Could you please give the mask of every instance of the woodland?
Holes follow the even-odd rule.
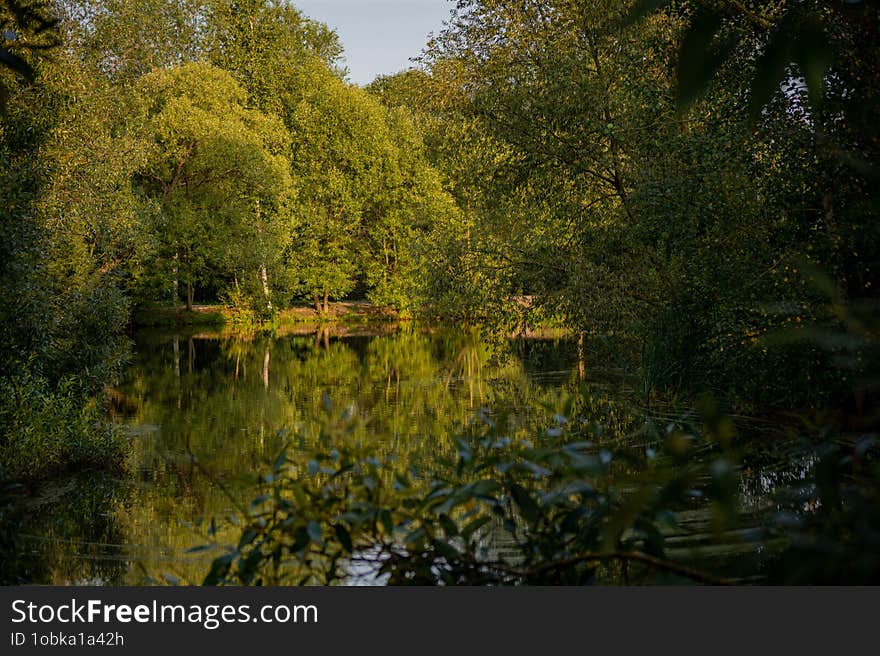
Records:
[[[766,438],[736,423],[745,414],[782,428],[810,455],[802,478],[778,489],[761,537],[780,545],[761,580],[785,583],[880,582],[880,462],[878,458],[878,151],[880,147],[880,5],[874,0],[459,0],[407,70],[358,86],[348,82],[338,35],[285,0],[3,0],[0,6],[0,458],[2,549],[13,550],[22,488],[78,470],[124,471],[132,441],[108,413],[108,396],[132,359],[134,327],[164,312],[178,322],[197,321],[200,306],[219,307],[226,322],[252,333],[271,332],[295,308],[310,308],[317,321],[331,321],[335,302],[361,302],[404,324],[473,326],[497,339],[544,327],[563,331],[576,349],[582,371],[571,384],[572,398],[529,435],[484,409],[450,439],[454,445],[415,469],[350,438],[360,420],[326,400],[327,421],[317,442],[282,447],[258,476],[265,493],[238,509],[230,545],[222,546],[212,521],[205,547],[224,549],[205,573],[205,584],[339,583],[358,559],[368,560],[392,583],[508,584],[660,581],[720,582],[724,573],[667,558],[663,535],[677,511],[697,497],[710,504],[719,532],[734,525],[740,509],[737,454]],[[637,441],[604,436],[582,370],[610,362],[626,371],[644,403],[669,402],[694,413]],[[486,532],[504,533],[516,556],[485,555]],[[618,465],[627,471],[625,484],[610,474]]]

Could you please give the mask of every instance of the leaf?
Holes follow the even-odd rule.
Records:
[[[445,558],[452,560],[459,558],[460,552],[449,543],[441,539],[435,538],[432,542],[435,549]]]
[[[832,63],[834,55],[830,42],[820,24],[814,19],[802,26],[797,38],[797,61],[806,82],[811,107],[814,111],[819,108],[823,101],[825,76]]]
[[[458,528],[454,521],[445,513],[439,516],[439,522],[446,536],[455,536],[459,534]]]
[[[509,486],[512,497],[521,510],[524,517],[531,523],[536,523],[540,516],[540,510],[538,505],[526,489],[518,484],[514,483]]]
[[[310,537],[306,529],[300,526],[294,533],[294,540],[288,549],[292,552],[298,552],[304,549],[310,543]]]
[[[491,498],[501,490],[501,486],[498,482],[488,479],[483,479],[471,485],[470,492],[473,496]]]
[[[766,45],[757,62],[755,75],[752,81],[749,103],[749,113],[753,120],[759,116],[762,109],[771,99],[778,90],[786,75],[786,68],[792,61],[793,44],[791,34],[787,29],[780,29],[774,34]]]
[[[654,13],[669,4],[671,0],[637,0],[630,10],[620,21],[620,27],[625,28],[635,24],[650,14]]]
[[[353,543],[350,532],[341,524],[336,524],[334,527],[334,532],[342,547],[348,552],[353,552]]]
[[[314,520],[310,521],[306,527],[306,532],[311,540],[320,544],[324,537],[324,532],[320,524]]]
[[[568,500],[570,496],[578,495],[589,498],[595,497],[597,493],[592,486],[583,481],[573,481],[552,490],[541,497],[541,505],[548,506],[558,502]]]
[[[722,26],[721,16],[712,10],[695,15],[683,38],[679,52],[677,71],[677,104],[680,112],[688,108],[705,93],[712,79],[733,46],[732,40],[727,39],[718,44],[716,38]]]
[[[562,448],[566,451],[570,451],[575,452],[583,450],[593,448],[593,443],[589,441],[581,441],[579,442],[574,442],[565,444]]]
[[[461,531],[461,535],[466,541],[470,540],[474,533],[491,520],[491,518],[485,516],[474,520],[466,525]]]
[[[270,499],[270,495],[262,495],[253,499],[250,504],[252,508],[256,508],[265,502]]]
[[[391,514],[388,509],[382,509],[379,514],[379,520],[385,529],[389,534],[393,532],[394,526]]]
[[[239,541],[238,548],[240,550],[244,547],[250,544],[256,538],[259,533],[251,529],[247,529],[242,535]]]
[[[548,469],[530,461],[524,461],[517,463],[509,468],[510,471],[523,472],[531,473],[536,478],[543,478],[549,476],[552,472]]]
[[[308,524],[306,528],[306,532],[309,538],[314,542],[320,544],[323,538],[323,531],[321,526],[316,520],[311,520]]]
[[[203,582],[203,586],[214,586],[219,584],[227,575],[230,569],[232,563],[235,557],[235,553],[229,553],[216,558],[212,563],[211,567]]]
[[[212,544],[205,544],[203,545],[198,545],[185,550],[184,554],[185,553],[189,554],[203,552],[208,550],[216,546]]]
[[[362,513],[357,512],[353,511],[347,511],[339,515],[338,520],[345,521],[352,525],[356,525],[361,523],[364,521],[364,517]]]
[[[416,545],[427,536],[427,534],[424,528],[420,527],[406,535],[403,542],[407,545]]]

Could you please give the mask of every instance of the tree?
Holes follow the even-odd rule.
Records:
[[[57,4],[62,21],[64,38],[72,53],[97,74],[121,84],[129,84],[158,67],[176,66],[200,60],[204,51],[204,26],[210,14],[208,2],[203,0],[61,0]]]
[[[125,172],[111,126],[114,102],[59,50],[36,48],[25,55],[32,74],[30,81],[16,70],[0,70],[0,83],[9,93],[0,116],[0,171],[3,201],[0,205],[0,345],[0,480],[43,477],[74,466],[120,465],[123,445],[117,433],[104,422],[95,397],[118,375],[125,358],[127,342],[121,334],[127,319],[127,307],[113,263],[127,241],[122,228],[130,215],[124,184]],[[48,42],[57,35],[45,33],[45,22],[18,22],[15,46]],[[0,14],[7,26],[5,5]]]
[[[323,24],[309,19],[288,2],[274,2],[266,0],[205,0],[210,12],[206,30],[205,51],[210,63],[230,72],[239,82],[262,110],[284,116],[296,102],[303,86],[302,73],[308,75],[309,66],[315,64],[322,65],[341,78],[343,71],[335,67],[343,51],[336,33]]]
[[[154,251],[147,255],[154,267],[161,267],[160,281],[175,299],[178,281],[185,286],[187,309],[192,309],[196,285],[223,273],[231,278],[241,271],[259,272],[267,308],[271,309],[267,269],[284,246],[289,230],[291,187],[289,172],[287,131],[278,119],[246,107],[247,95],[228,73],[205,64],[188,64],[181,67],[154,71],[138,83],[142,100],[143,136],[150,141],[150,151],[138,175],[138,186],[143,196],[154,204],[151,229],[155,239]]]
[[[294,174],[300,185],[301,220],[290,261],[306,293],[312,297],[318,310],[326,312],[329,297],[341,298],[354,288],[361,265],[362,238],[365,232],[367,204],[377,192],[393,151],[381,106],[364,92],[339,80],[323,67],[313,66],[308,80],[303,87],[303,99],[292,108],[287,123],[291,131]]]
[[[640,135],[672,113],[664,62],[674,31],[674,21],[658,21],[643,29],[639,39],[623,40],[607,26],[621,15],[615,3],[537,2],[517,3],[494,1],[460,3],[447,29],[430,43],[422,60],[429,72],[428,95],[435,111],[444,117],[434,159],[451,180],[461,207],[472,217],[467,242],[457,249],[465,259],[456,267],[492,285],[492,296],[507,301],[499,313],[518,313],[522,307],[517,298],[533,296],[532,308],[564,316],[575,329],[622,330],[637,325],[653,312],[652,301],[662,293],[662,259],[651,244],[640,243],[630,228],[639,220],[632,202],[632,173],[638,154]]]
[[[681,382],[724,390],[773,389],[778,400],[809,394],[826,361],[815,352],[780,349],[773,356],[759,343],[772,329],[824,312],[795,261],[823,262],[844,274],[858,296],[874,283],[876,251],[864,210],[877,131],[856,115],[856,107],[873,106],[871,56],[864,48],[877,13],[869,7],[827,10],[814,3],[756,3],[759,13],[732,3],[646,3],[510,2],[503,0],[461,1],[446,30],[431,42],[421,61],[427,70],[381,84],[381,94],[427,107],[431,160],[444,172],[465,218],[448,232],[434,279],[456,281],[432,290],[440,306],[465,305],[475,316],[514,317],[523,305],[559,316],[575,330],[634,337],[648,385]],[[789,63],[809,69],[808,76],[827,74],[821,109],[806,100],[818,96],[815,78],[799,89]],[[826,138],[836,142],[853,165],[817,146]],[[664,4],[647,19],[627,26],[627,15]],[[790,75],[789,91],[772,93],[783,75]],[[820,39],[831,45],[813,52],[806,45]],[[755,97],[763,111],[755,123]],[[811,363],[794,372],[792,362]]]
[[[422,257],[430,246],[428,237],[432,226],[456,211],[437,174],[425,157],[421,134],[405,110],[384,108],[372,95],[337,78],[325,68],[314,66],[302,89],[303,97],[285,116],[292,136],[293,175],[299,182],[300,221],[289,261],[302,292],[309,295],[320,312],[327,312],[329,299],[345,297],[359,282],[365,285],[373,301],[400,310],[413,310],[419,292]]]

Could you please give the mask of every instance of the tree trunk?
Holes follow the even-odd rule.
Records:
[[[173,258],[174,262],[173,271],[174,271],[173,284],[173,303],[175,310],[178,306],[179,300],[179,256],[176,251]]]
[[[267,309],[269,313],[272,313],[273,307],[270,296],[270,292],[266,265],[262,262],[260,265],[260,275],[263,291],[267,304]]]
[[[326,315],[329,311],[328,290],[325,287],[324,291],[323,300],[323,311]]]
[[[584,332],[580,332],[579,335],[577,344],[578,364],[578,375],[580,380],[585,380],[586,376],[584,346]]]
[[[317,313],[321,314],[321,307],[320,302],[319,295],[316,291],[314,294],[314,305]]]
[[[191,282],[187,282],[186,308],[188,312],[192,312],[194,303],[194,288]]]

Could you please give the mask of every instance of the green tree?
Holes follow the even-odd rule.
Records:
[[[114,104],[100,84],[96,84],[59,50],[37,50],[26,55],[33,78],[22,77],[16,70],[0,70],[0,83],[9,93],[0,122],[0,166],[3,194],[0,217],[3,241],[0,253],[0,331],[0,480],[42,477],[73,466],[119,465],[123,451],[119,437],[103,420],[98,401],[103,386],[113,381],[124,361],[127,344],[121,333],[127,319],[127,304],[120,291],[121,282],[115,263],[128,242],[125,227],[131,217],[124,167],[111,126]],[[27,32],[32,23],[18,22],[17,41],[43,43],[50,39],[37,22],[35,35]],[[5,25],[7,7],[1,12]]]
[[[79,60],[98,74],[123,84],[129,84],[158,67],[174,66],[199,60],[204,52],[204,27],[210,13],[206,0],[65,0],[57,4],[62,21],[62,30],[66,44]]]
[[[211,63],[232,73],[262,110],[283,116],[297,100],[303,86],[302,74],[308,74],[310,64],[321,63],[340,77],[344,72],[336,66],[343,50],[336,33],[324,24],[307,18],[290,3],[264,0],[206,0],[210,18],[207,22],[205,49],[207,57]]]
[[[151,229],[155,241],[148,268],[159,269],[161,285],[177,300],[177,284],[184,286],[187,309],[192,309],[196,285],[222,274],[231,278],[241,272],[259,276],[268,311],[272,308],[267,269],[284,246],[289,230],[283,227],[289,219],[290,186],[287,131],[279,120],[246,107],[247,95],[228,73],[204,64],[190,64],[175,68],[155,71],[141,80],[138,90],[143,101],[144,136],[151,144],[145,163],[138,173],[138,188],[154,206]]]

